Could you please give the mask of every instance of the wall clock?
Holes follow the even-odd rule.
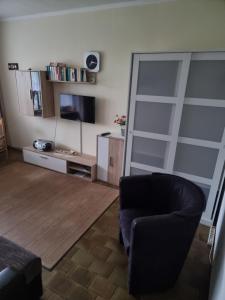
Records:
[[[100,56],[99,52],[88,51],[90,52],[85,52],[84,57],[84,64],[85,68],[92,72],[98,72],[100,69]]]

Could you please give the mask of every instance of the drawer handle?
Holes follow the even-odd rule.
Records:
[[[45,156],[40,156],[40,158],[48,160],[47,159],[49,158]]]

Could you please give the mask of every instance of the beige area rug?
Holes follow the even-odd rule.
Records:
[[[37,255],[41,257],[43,266],[51,270],[55,265],[97,219],[113,202],[118,196],[118,190],[96,183],[92,183],[78,178],[58,173],[42,168],[20,162],[16,162],[0,168],[0,234]]]

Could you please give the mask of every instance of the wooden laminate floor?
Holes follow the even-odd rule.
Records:
[[[127,293],[127,258],[123,250],[118,241],[118,202],[115,202],[78,241],[55,267],[51,272],[43,268],[43,277],[44,291],[43,300],[61,300],[65,299],[72,300],[132,300],[136,299]],[[137,298],[139,300],[207,300],[208,296],[210,269],[209,258],[208,260],[209,250],[206,243],[208,228],[204,226],[199,227],[184,267],[176,285],[174,288],[164,293],[147,295]],[[11,159],[16,160],[19,158],[16,154],[10,153]]]
[[[10,240],[40,256],[43,264],[46,268],[51,269],[71,247],[109,206],[118,196],[118,190],[96,183],[92,183],[79,178],[62,174],[18,161],[1,167],[0,172],[0,234]]]

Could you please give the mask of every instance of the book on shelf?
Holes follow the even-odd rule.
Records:
[[[63,64],[65,63],[55,63],[51,62],[48,66],[46,66],[47,79],[53,81],[59,81],[78,82],[92,82],[93,84],[93,80],[91,81],[88,80],[87,70],[78,66]]]

